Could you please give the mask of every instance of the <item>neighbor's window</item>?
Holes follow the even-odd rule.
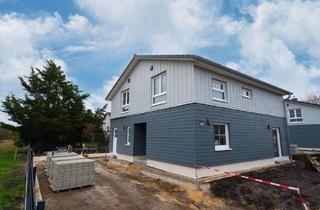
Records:
[[[215,150],[217,151],[226,150],[230,150],[229,139],[229,128],[228,124],[214,124],[214,136]]]
[[[212,95],[213,99],[222,101],[226,101],[227,100],[226,93],[226,83],[215,79],[212,79]]]
[[[126,145],[130,145],[130,129],[131,131],[130,127],[127,127],[127,132],[126,141]]]
[[[251,89],[246,88],[242,87],[242,95],[245,99],[246,98],[252,99],[253,98],[252,91]]]
[[[122,92],[122,101],[121,112],[128,112],[129,110],[129,89],[128,89]]]
[[[289,118],[290,122],[301,122],[303,121],[302,112],[300,108],[296,108],[298,109],[293,109],[289,110]]]
[[[153,105],[163,103],[165,103],[167,98],[167,77],[166,72],[164,72],[152,78],[152,103]]]

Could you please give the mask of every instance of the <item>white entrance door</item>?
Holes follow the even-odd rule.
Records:
[[[113,133],[113,150],[112,150],[114,155],[118,154],[117,153],[117,143],[118,129],[116,128],[114,128]]]
[[[276,158],[281,157],[282,157],[281,150],[280,132],[279,128],[272,128],[272,140],[274,151],[274,155]]]

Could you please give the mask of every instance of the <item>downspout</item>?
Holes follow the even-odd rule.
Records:
[[[287,139],[288,143],[287,148],[288,146],[289,157],[290,161],[294,161],[293,160],[290,148],[290,140],[289,129],[287,115],[286,104],[284,100],[283,100],[284,111],[285,113],[286,127]],[[287,98],[285,100],[290,100],[291,96],[291,94],[289,94]]]

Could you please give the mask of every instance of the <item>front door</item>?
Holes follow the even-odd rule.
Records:
[[[112,150],[114,155],[118,154],[117,153],[117,143],[118,129],[116,128],[114,128],[113,133],[113,150]]]
[[[276,157],[280,157],[282,156],[281,151],[280,135],[280,131],[279,128],[272,128],[272,141],[274,152],[274,156]]]

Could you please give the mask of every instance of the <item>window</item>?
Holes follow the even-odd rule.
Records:
[[[128,112],[129,110],[129,89],[128,89],[122,92],[122,101],[121,112]]]
[[[298,109],[293,109],[289,110],[289,118],[290,122],[301,122],[303,121],[302,112],[300,108],[296,108]]]
[[[114,138],[117,138],[118,136],[118,129],[116,128],[114,128]]]
[[[225,101],[227,100],[226,95],[226,83],[218,80],[212,79],[212,95],[213,99],[221,101]]]
[[[242,91],[242,96],[245,98],[252,99],[253,98],[252,91],[251,89],[245,88],[243,86]]]
[[[130,129],[131,131],[130,127],[127,127],[127,132],[126,141],[126,145],[129,146],[130,144]]]
[[[167,90],[167,79],[166,72],[164,72],[152,78],[152,103],[153,105],[165,103],[167,98],[166,92]]]
[[[218,151],[227,150],[231,150],[229,143],[229,133],[228,124],[214,124],[214,136],[215,150]]]

